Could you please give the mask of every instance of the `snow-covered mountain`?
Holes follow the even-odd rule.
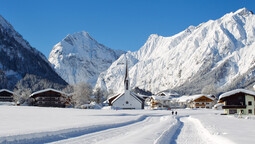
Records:
[[[19,88],[32,88],[32,92],[33,91],[47,87],[58,88],[67,84],[62,78],[57,75],[57,74],[52,68],[44,55],[35,49],[31,47],[29,43],[25,40],[23,38],[20,34],[16,32],[12,25],[5,20],[1,15],[0,17],[0,88],[4,88],[13,89],[19,82]]]
[[[171,37],[165,37],[154,34],[150,36],[145,44],[137,51],[133,52],[129,52],[122,56],[110,66],[108,70],[100,74],[97,82],[96,87],[100,87],[117,92],[123,91],[124,66],[126,59],[128,60],[129,71],[131,82],[131,88],[138,87],[155,93],[162,90],[171,89],[177,90],[182,93],[199,93],[205,86],[209,86],[217,88],[223,88],[245,87],[254,82],[255,70],[255,15],[250,11],[244,8],[235,12],[231,12],[216,20],[210,20],[197,26],[190,26],[185,30]]]
[[[95,85],[98,77],[100,73],[108,69],[108,68],[114,61],[118,59],[120,55],[124,53],[124,51],[117,50],[113,50],[99,43],[94,39],[86,32],[82,30],[82,32],[75,33],[71,35],[67,35],[63,40],[54,46],[49,56],[49,60],[53,65],[57,73],[65,80],[70,84],[75,84],[81,82],[85,82],[89,83],[93,86]]]

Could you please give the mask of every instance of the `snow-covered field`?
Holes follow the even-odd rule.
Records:
[[[145,144],[156,143],[160,144],[169,143],[174,144],[179,143],[183,144],[187,143],[191,144],[217,144],[240,143],[244,144],[254,143],[255,127],[255,122],[254,117],[248,118],[243,116],[243,118],[237,118],[233,116],[219,115],[223,111],[211,110],[194,110],[186,109],[178,110],[178,115],[173,116],[169,110],[95,110],[73,109],[53,108],[49,108],[17,106],[0,106],[0,143],[60,143],[58,144],[67,143],[89,143],[102,143],[104,144],[109,143],[122,144],[126,143],[130,144],[141,143],[147,143]]]

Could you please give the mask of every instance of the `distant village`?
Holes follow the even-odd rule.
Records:
[[[239,114],[250,115],[254,115],[255,107],[255,92],[253,91],[242,89],[237,89],[221,94],[218,98],[213,95],[200,94],[196,95],[184,95],[182,96],[177,93],[170,90],[162,91],[154,95],[142,95],[131,91],[129,82],[130,82],[127,65],[126,65],[124,81],[124,92],[116,95],[108,96],[103,100],[103,93],[99,91],[96,95],[102,95],[99,97],[95,96],[91,96],[81,103],[79,108],[88,109],[99,109],[105,106],[109,107],[112,109],[144,109],[161,110],[184,109],[188,108],[191,109],[213,109],[224,110],[224,115]],[[77,104],[73,99],[78,94],[74,93],[65,93],[65,92],[50,88],[42,90],[33,93],[29,95],[27,99],[22,102],[19,98],[20,96],[12,91],[5,89],[0,89],[0,103],[3,104],[20,105],[24,105],[46,107],[74,108]],[[83,90],[87,90],[84,87]]]

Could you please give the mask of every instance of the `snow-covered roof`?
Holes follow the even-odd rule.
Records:
[[[14,92],[7,89],[1,89],[0,92],[1,92],[5,91],[10,93],[15,94]]]
[[[180,102],[188,102],[199,98],[203,96],[204,96],[212,100],[216,99],[212,97],[209,95],[199,94],[197,95],[193,95],[189,96],[187,95],[181,96],[177,98],[174,98],[175,101]]]
[[[61,91],[55,89],[49,88],[47,89],[41,90],[33,93],[28,97],[31,97],[37,94],[49,91],[52,91],[63,94],[64,95],[69,95]]]
[[[191,96],[183,95],[185,96],[181,96],[177,98],[172,99],[178,102],[187,102],[192,100],[194,98]]]
[[[237,89],[227,92],[224,93],[219,96],[219,100],[222,98],[227,97],[233,95],[237,93],[241,93],[239,92],[247,94],[254,96],[255,96],[255,92],[253,91],[248,90],[244,89]]]
[[[141,103],[145,100],[144,99],[136,94],[132,92],[130,92],[130,96],[132,96]],[[109,98],[108,97],[108,102],[109,100],[110,99],[116,96],[116,98],[111,102],[113,103],[122,96],[124,96],[125,93],[121,93],[121,94],[116,95]]]
[[[224,104],[220,103],[218,103],[213,106],[216,107],[224,106]]]
[[[113,95],[110,95],[107,99],[108,103],[109,101],[109,100],[114,98],[115,96],[116,98],[119,97],[121,95],[125,94],[123,93],[118,94],[116,95],[117,94]]]
[[[166,90],[159,92],[155,95],[159,95],[163,93],[164,94],[167,96],[178,96],[179,94],[171,90]]]
[[[154,95],[152,96],[151,96],[154,100],[159,101],[167,100],[171,100],[171,97],[169,96],[164,96]]]
[[[216,99],[210,96],[212,95],[208,95],[200,94],[198,95],[194,95],[194,96],[193,100],[197,99],[203,96],[204,96],[212,100]]]

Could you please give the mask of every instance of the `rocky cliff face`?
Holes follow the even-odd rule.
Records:
[[[255,82],[254,78],[255,74],[255,41],[255,14],[244,8],[235,12],[231,12],[216,20],[210,20],[197,26],[190,26],[185,30],[171,37],[163,37],[154,34],[150,36],[145,44],[137,51],[128,53],[122,56],[110,66],[108,70],[100,74],[96,87],[101,87],[108,90],[112,89],[116,92],[124,90],[123,89],[124,64],[127,58],[129,65],[131,84],[132,88],[137,87],[156,93],[156,92],[168,89],[173,89],[185,94],[194,93],[200,93],[204,87],[210,85],[217,89],[231,89],[237,87],[246,87]]]
[[[26,40],[24,40],[22,36],[14,30],[14,29],[4,18],[0,16],[0,88],[6,88],[11,89],[15,88],[16,84],[26,82],[29,89],[30,87],[33,91],[41,89],[48,87],[57,88],[63,88],[67,83],[60,77],[58,75],[52,68],[48,62],[45,56],[34,48],[32,48]],[[28,77],[37,77],[37,82],[27,80]],[[40,80],[44,80],[48,81],[40,85],[37,85]],[[18,85],[20,89],[23,85]],[[25,80],[24,77],[27,77]]]
[[[70,84],[74,84],[82,82],[90,83],[93,87],[94,86],[100,73],[108,69],[108,68],[114,61],[118,59],[120,55],[125,51],[113,50],[99,43],[94,39],[86,32],[82,31],[71,35],[67,35],[63,40],[54,46],[50,54],[49,59],[50,62],[54,67],[57,73],[65,80]]]

